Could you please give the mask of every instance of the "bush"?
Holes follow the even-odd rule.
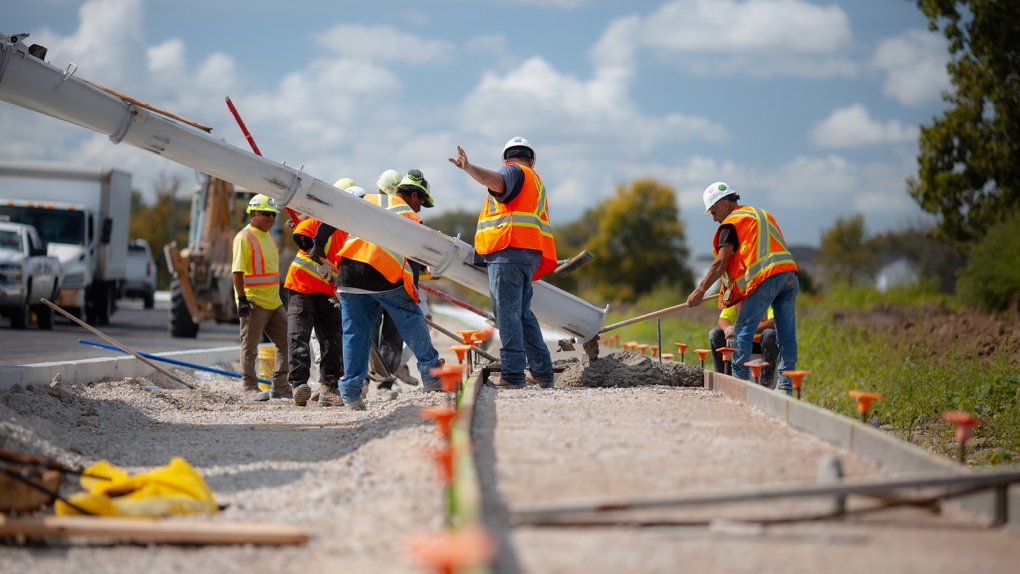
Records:
[[[961,272],[957,285],[958,295],[963,302],[973,307],[990,312],[1002,311],[1020,299],[1020,233],[1015,232],[1020,222],[1020,212],[1002,221],[989,229],[985,237],[971,248],[966,265]]]

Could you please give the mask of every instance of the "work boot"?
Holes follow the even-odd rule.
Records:
[[[513,382],[509,381],[502,376],[497,377],[490,377],[490,383],[495,387],[501,389],[523,389],[527,387],[527,381]]]
[[[275,388],[270,391],[270,399],[285,399],[289,400],[295,398],[290,388],[280,389]]]
[[[306,384],[301,384],[294,390],[293,397],[295,406],[302,407],[306,406],[312,394],[311,388]]]
[[[379,387],[375,392],[376,400],[383,401],[392,401],[397,398],[398,392],[391,388]]]
[[[343,406],[343,400],[339,393],[338,383],[334,381],[330,382],[324,382],[320,384],[319,389],[318,405],[321,407],[338,406]]]
[[[402,364],[397,370],[394,374],[398,379],[405,383],[409,385],[415,386],[419,385],[419,381],[412,376],[409,371],[407,364]]]
[[[254,389],[247,389],[243,391],[242,398],[244,401],[255,402],[262,402],[270,400],[270,392],[266,391],[261,391],[256,388]]]
[[[349,410],[358,411],[365,411],[366,407],[364,402],[362,399],[358,399],[350,402],[344,402],[344,406],[346,406]]]

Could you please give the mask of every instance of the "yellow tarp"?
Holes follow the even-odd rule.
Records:
[[[210,513],[218,512],[218,506],[213,494],[202,477],[183,458],[174,457],[168,465],[145,473],[130,476],[123,470],[104,460],[98,462],[85,470],[86,474],[110,478],[106,481],[83,475],[80,482],[85,491],[67,497],[70,502],[87,511],[97,515],[114,516],[142,516],[153,517],[173,514]],[[58,499],[55,508],[57,515],[74,515],[81,513]]]

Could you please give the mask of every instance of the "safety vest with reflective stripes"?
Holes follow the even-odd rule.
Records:
[[[320,293],[332,296],[335,292],[335,271],[331,280],[322,278],[317,271],[317,263],[313,261],[305,251],[299,250],[289,268],[284,287],[300,293]],[[347,233],[338,229],[329,237],[326,246],[326,258],[335,265],[339,262],[338,254],[346,239]],[[314,239],[317,230],[321,222],[313,218],[309,218],[299,223],[295,229],[293,234],[301,234]]]
[[[548,210],[547,194],[542,181],[534,170],[529,167],[517,164],[524,173],[522,188],[516,197],[508,203],[500,203],[489,194],[479,216],[474,242],[475,251],[483,255],[493,253],[508,247],[531,249],[541,251],[542,259],[533,279],[538,280],[546,273],[551,272],[557,265],[556,252]]]
[[[720,317],[735,325],[741,303],[735,306],[725,308],[720,312]],[[773,307],[769,306],[765,317],[760,320],[759,325],[769,320],[774,320],[774,312]],[[761,338],[761,332],[756,332],[753,339],[753,342],[760,342]]]
[[[350,234],[339,253],[339,257],[365,263],[373,267],[392,283],[402,282],[405,290],[416,303],[420,302],[409,262],[402,255]],[[379,206],[391,212],[419,223],[424,222],[405,201],[397,195],[371,194],[364,196],[364,200]]]
[[[737,251],[730,257],[728,266],[722,278],[722,294],[718,301],[721,308],[729,307],[743,300],[765,280],[774,275],[788,271],[798,271],[797,266],[785,243],[782,233],[772,216],[764,210],[748,206],[739,206],[720,225],[732,224],[736,230],[739,245]],[[717,229],[713,242],[713,254],[718,255],[719,248],[718,244],[719,234]]]
[[[279,257],[277,245],[271,234],[259,230],[248,225],[235,236],[233,249],[234,259],[231,271],[243,273],[244,295],[260,307],[272,310],[282,305],[279,292]]]

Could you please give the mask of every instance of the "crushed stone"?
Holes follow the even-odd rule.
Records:
[[[704,372],[701,367],[669,361],[660,362],[655,358],[629,351],[621,350],[610,354],[603,358],[591,359],[587,353],[578,358],[561,359],[555,364],[565,370],[557,376],[557,386],[572,387],[628,387],[652,385],[660,385],[680,387],[699,387],[703,385]]]

